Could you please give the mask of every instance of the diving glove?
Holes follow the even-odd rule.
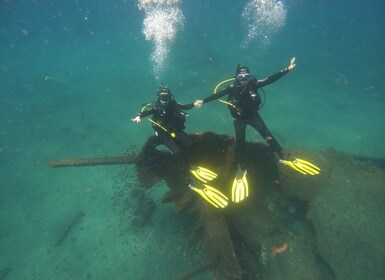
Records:
[[[304,175],[317,175],[320,173],[321,169],[315,165],[307,161],[297,158],[295,158],[295,159],[291,161],[289,160],[284,160],[280,159],[279,161],[283,164],[288,166],[300,173]]]

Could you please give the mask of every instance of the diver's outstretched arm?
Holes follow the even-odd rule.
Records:
[[[257,88],[259,88],[270,84],[276,81],[292,70],[293,70],[296,65],[295,62],[295,57],[291,58],[289,66],[279,72],[268,77],[264,79],[256,81]]]
[[[204,100],[199,99],[194,102],[194,106],[198,108],[201,107],[202,104],[207,103],[214,100],[218,99],[228,94],[229,94],[229,90],[230,89],[226,88],[222,90],[203,99]]]
[[[178,104],[178,108],[182,110],[189,110],[195,107],[195,101],[194,103],[184,104],[176,103]]]

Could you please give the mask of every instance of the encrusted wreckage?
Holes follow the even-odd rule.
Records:
[[[354,157],[340,152],[290,151],[294,157],[310,159],[323,169],[319,176],[304,176],[279,163],[266,145],[259,143],[248,143],[245,163],[251,193],[247,199],[237,204],[231,202],[225,209],[218,209],[209,204],[187,187],[185,178],[178,176],[177,168],[171,154],[163,150],[149,149],[149,140],[139,153],[115,158],[89,159],[57,161],[49,162],[54,167],[104,164],[135,164],[140,185],[147,190],[162,179],[166,182],[169,190],[163,198],[164,203],[174,202],[177,213],[184,215],[192,213],[198,214],[197,227],[201,229],[202,237],[207,253],[207,260],[202,262],[202,266],[180,277],[180,279],[191,279],[199,273],[211,273],[214,279],[303,279],[305,274],[307,279],[359,279],[363,272],[370,280],[384,274],[384,269],[381,265],[381,259],[385,254],[383,221],[380,213],[384,213],[384,192],[382,187],[385,177],[383,162]],[[234,159],[234,142],[233,137],[206,132],[192,136],[194,144],[184,149],[184,155],[188,163],[195,165],[203,165],[219,174],[213,184],[223,192],[229,194],[235,172]],[[371,251],[371,255],[365,254],[366,250],[350,253],[355,244],[360,244],[360,248],[367,246]],[[364,221],[363,211],[371,213],[371,217]],[[369,232],[374,230],[382,234],[374,235]],[[362,265],[350,266],[361,261]],[[356,207],[359,200],[361,209]],[[356,193],[365,194],[359,197]]]

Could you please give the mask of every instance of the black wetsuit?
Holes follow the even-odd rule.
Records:
[[[235,157],[236,162],[241,163],[246,151],[245,150],[246,126],[249,125],[255,129],[263,136],[275,153],[277,153],[281,158],[283,155],[283,150],[277,141],[270,132],[258,112],[261,104],[261,99],[257,90],[262,87],[272,83],[282,77],[290,71],[287,68],[262,80],[258,80],[252,76],[247,86],[241,86],[237,80],[228,87],[223,90],[204,99],[202,103],[206,103],[224,96],[228,94],[228,108],[234,120],[236,147]]]
[[[182,153],[182,148],[191,144],[190,138],[184,131],[186,113],[182,110],[189,110],[195,107],[193,103],[184,105],[177,103],[173,98],[168,104],[164,106],[157,102],[151,108],[140,113],[137,115],[143,118],[152,115],[152,120],[157,123],[152,125],[156,133],[157,137],[155,138],[153,143],[149,144],[148,148],[152,149],[159,145],[164,145],[172,153],[176,160],[179,168],[184,174],[188,169]],[[175,132],[175,137],[170,136]]]

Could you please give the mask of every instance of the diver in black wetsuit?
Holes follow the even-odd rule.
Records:
[[[281,158],[284,156],[283,149],[268,129],[258,112],[261,105],[261,99],[257,89],[272,83],[281,78],[295,67],[295,58],[292,58],[288,67],[273,75],[261,80],[258,80],[251,75],[247,66],[238,67],[234,81],[225,89],[202,100],[198,100],[193,104],[197,107],[200,107],[202,103],[206,103],[224,96],[228,94],[227,104],[234,121],[235,133],[235,161],[240,164],[245,155],[245,150],[246,126],[250,125],[261,134],[276,154]]]
[[[155,138],[144,147],[145,153],[149,150],[153,149],[157,146],[163,144],[173,155],[177,162],[178,173],[187,184],[189,188],[197,193],[214,206],[218,208],[223,208],[227,206],[227,196],[222,193],[214,187],[207,185],[208,182],[217,176],[214,172],[202,167],[188,166],[183,156],[182,149],[192,144],[189,135],[184,132],[186,113],[182,110],[189,110],[194,108],[194,103],[182,105],[175,101],[170,90],[166,87],[161,87],[158,91],[157,95],[158,97],[156,102],[150,103],[144,106],[141,111],[132,121],[139,123],[142,118],[152,115],[151,121],[157,137]],[[192,179],[190,172],[196,178],[201,181]]]
[[[166,87],[161,86],[157,93],[158,98],[156,102],[150,103],[144,106],[141,112],[132,120],[138,124],[142,118],[152,115],[152,119],[149,119],[152,123],[153,128],[157,137],[155,138],[151,148],[154,148],[159,145],[164,145],[172,153],[176,160],[179,168],[185,172],[188,170],[185,161],[183,157],[181,148],[191,144],[189,137],[184,131],[185,128],[186,114],[183,110],[189,110],[195,107],[193,103],[184,105],[177,102],[173,97],[170,90]]]
[[[246,184],[246,171],[243,171],[241,167],[246,154],[245,148],[246,126],[250,125],[262,135],[274,152],[279,158],[279,162],[290,167],[296,171],[304,175],[316,175],[320,173],[320,168],[313,164],[305,160],[297,158],[288,159],[280,145],[268,129],[258,112],[261,105],[261,100],[258,89],[274,82],[281,78],[295,67],[295,58],[292,58],[288,67],[273,75],[259,81],[255,77],[251,76],[248,67],[244,66],[240,67],[238,65],[234,81],[225,89],[202,100],[196,100],[193,105],[198,108],[203,104],[219,98],[228,95],[227,103],[230,112],[234,120],[235,134],[235,161],[238,165],[238,171],[233,186],[233,201],[238,202],[244,198],[244,192],[247,197],[247,187],[241,186]]]

